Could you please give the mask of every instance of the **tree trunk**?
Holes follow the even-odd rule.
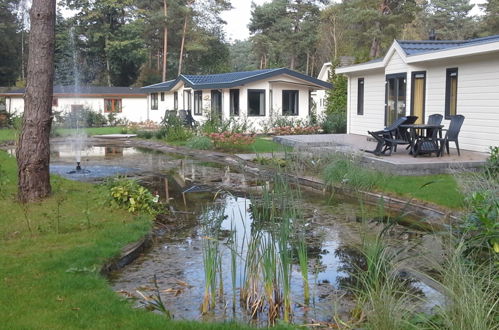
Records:
[[[111,83],[110,68],[110,64],[109,57],[106,51],[106,74],[107,86],[110,87],[111,87]],[[105,47],[107,50],[108,42],[108,38],[106,35],[105,42]]]
[[[309,52],[305,53],[307,54],[306,57],[306,75],[309,75],[309,70],[310,60],[310,56]]]
[[[333,27],[332,34],[333,38],[334,46],[333,60],[336,61],[338,57],[338,49],[337,42],[336,25],[336,16],[333,16]]]
[[[184,19],[183,31],[182,35],[180,52],[179,61],[178,74],[179,76],[182,72],[183,55],[185,40],[186,35],[187,23],[189,15],[189,13],[187,12]]]
[[[162,77],[162,81],[166,81],[167,75],[167,67],[168,47],[168,28],[167,24],[168,8],[167,0],[164,0],[164,14],[165,20],[164,25],[164,32],[163,53],[163,64]]]
[[[55,22],[56,0],[33,0],[30,12],[31,30],[29,37],[29,49],[27,75],[27,86],[24,98],[25,102],[21,134],[16,152],[18,167],[18,197],[21,202],[37,201],[50,195],[51,191],[49,168],[50,154],[49,136],[52,122],[52,107],[54,64]]]

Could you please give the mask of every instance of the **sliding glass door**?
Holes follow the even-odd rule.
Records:
[[[398,74],[386,75],[385,90],[385,126],[391,125],[396,119],[406,115],[406,73],[402,73]]]

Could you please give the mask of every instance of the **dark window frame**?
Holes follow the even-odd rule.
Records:
[[[426,71],[415,71],[411,73],[411,115],[414,116],[414,94],[415,90],[414,89],[416,77],[418,75],[424,75],[423,92],[423,104],[422,121],[423,125],[425,123],[426,111],[426,81],[427,76]]]
[[[151,110],[158,110],[158,93],[151,93]]]
[[[240,114],[240,89],[230,89],[229,91],[230,115],[233,116],[239,116]],[[236,103],[234,101],[237,96],[237,110],[236,108],[234,103]]]
[[[458,79],[459,75],[457,66],[453,68],[447,68],[446,71],[446,77],[445,100],[445,119],[450,119],[450,117],[457,114],[457,101],[458,83]],[[451,83],[453,76],[456,79],[455,104],[454,114],[451,114],[451,108],[450,110],[451,102]]]
[[[194,91],[194,103],[193,105],[194,115],[202,115],[202,91],[198,90]]]
[[[358,78],[357,85],[357,115],[363,116],[364,114],[364,103],[365,97],[364,99],[365,91],[365,78]]]
[[[104,113],[121,113],[122,111],[122,99],[120,98],[105,98],[104,101]],[[110,103],[111,105],[111,109],[108,108],[108,104]]]
[[[192,98],[191,100],[192,95],[191,90],[184,90],[183,93],[183,100],[184,110],[192,110]],[[187,99],[187,107],[185,107],[185,100]],[[186,96],[187,94],[187,97]]]
[[[165,100],[165,94],[166,93],[162,92],[160,94],[160,100],[163,101]]]
[[[174,110],[178,110],[178,93],[176,90],[174,93]]]
[[[247,116],[250,117],[262,117],[266,116],[266,90],[264,89],[248,89],[247,92]],[[263,93],[264,97],[263,107],[263,114],[257,114],[259,115],[251,114],[250,113],[250,108],[249,99],[250,93]]]
[[[221,119],[223,115],[223,92],[218,89],[214,89],[210,91],[211,108],[211,112],[212,116],[216,116]],[[219,108],[217,109],[215,108],[216,102],[216,98],[218,98],[219,104]]]
[[[282,90],[282,115],[285,116],[299,116],[299,90]],[[296,97],[295,102],[295,108],[296,114],[294,111],[285,113],[284,104],[285,98],[285,94],[289,94],[287,93],[295,93]]]

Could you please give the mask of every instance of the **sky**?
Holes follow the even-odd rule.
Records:
[[[249,23],[251,14],[251,3],[253,2],[258,5],[271,1],[269,0],[231,0],[232,5],[234,9],[222,13],[222,17],[227,23],[225,30],[228,40],[232,42],[236,40],[243,40],[249,38],[249,31],[247,27]],[[471,12],[472,15],[476,15],[480,13],[480,9],[476,5]],[[486,0],[471,0],[470,3],[477,4],[486,2]]]

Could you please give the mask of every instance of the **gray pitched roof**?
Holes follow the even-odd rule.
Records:
[[[396,40],[407,55],[417,55],[437,51],[455,48],[471,46],[493,42],[499,42],[499,35],[495,35],[493,36],[473,39],[467,40],[424,40],[420,41],[400,40]]]
[[[229,88],[243,85],[244,84],[268,78],[282,74],[286,74],[291,76],[325,88],[332,88],[331,84],[286,68],[279,68],[275,69],[269,69],[249,71],[224,73],[219,74],[199,75],[180,75],[177,79],[143,87],[147,92],[167,91],[174,87],[181,79],[187,87],[191,87],[195,89],[208,89]]]
[[[75,86],[54,86],[53,91],[54,95],[61,94],[91,95],[111,95],[115,96],[124,95],[135,95],[140,96],[148,93],[138,87],[117,87],[95,86],[80,86],[76,89]],[[25,90],[24,88],[10,91],[2,94],[3,95],[17,95],[24,94]]]

